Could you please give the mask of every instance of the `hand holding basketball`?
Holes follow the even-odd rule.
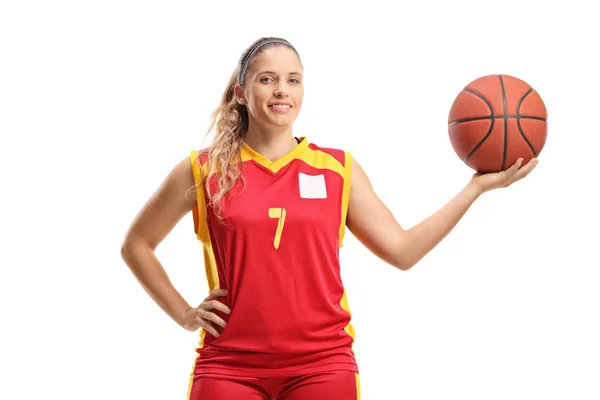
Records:
[[[494,189],[507,187],[527,176],[536,166],[538,162],[537,158],[530,159],[528,163],[522,166],[523,159],[519,158],[516,162],[507,169],[499,172],[491,173],[482,173],[478,172],[474,173],[471,182],[478,189],[478,193],[482,194]]]
[[[181,324],[183,328],[189,331],[197,331],[200,327],[204,329],[215,337],[219,337],[220,335],[213,323],[224,329],[227,324],[221,317],[217,315],[215,311],[220,311],[225,314],[230,314],[230,308],[217,300],[218,297],[226,296],[227,292],[226,290],[218,289],[212,291],[209,295],[199,306],[188,309],[185,314],[183,322]]]

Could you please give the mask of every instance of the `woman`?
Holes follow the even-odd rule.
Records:
[[[505,187],[525,177],[538,164],[536,159],[521,167],[522,159],[501,173],[475,174],[465,187],[439,211],[411,229],[403,229],[375,193],[364,171],[347,151],[317,147],[305,138],[294,138],[292,127],[303,102],[302,65],[295,48],[287,41],[277,38],[261,38],[244,52],[213,117],[214,141],[208,149],[193,152],[176,165],[133,222],[122,246],[123,258],[139,281],[160,307],[180,325],[189,331],[202,330],[189,389],[189,399],[360,399],[358,370],[352,349],[354,332],[340,275],[339,253],[346,227],[376,256],[402,270],[410,269],[446,236],[480,195],[495,188]],[[203,245],[210,294],[198,307],[191,307],[171,284],[154,251],[171,230],[191,210],[193,214],[195,233]]]

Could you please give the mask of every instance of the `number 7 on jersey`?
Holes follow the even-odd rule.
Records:
[[[268,211],[269,217],[274,219],[278,219],[278,222],[274,240],[274,248],[278,250],[280,243],[283,230],[286,216],[286,210],[283,208],[270,208]]]

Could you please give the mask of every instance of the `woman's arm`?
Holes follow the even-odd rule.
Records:
[[[358,240],[362,242],[369,250],[384,261],[402,270],[408,270],[418,262],[450,233],[477,198],[487,191],[501,187],[506,187],[526,176],[537,164],[537,159],[533,159],[526,165],[521,168],[522,159],[520,159],[507,170],[498,173],[480,174],[476,173],[468,184],[451,200],[435,213],[417,225],[409,229],[402,228],[389,210],[376,194],[365,172],[355,160],[353,162],[347,223],[348,228]]]
[[[123,259],[141,285],[152,298],[175,322],[182,326],[186,312],[190,309],[189,305],[173,286],[163,267],[155,255],[154,251],[180,220],[197,204],[190,158],[186,157],[172,169],[156,191],[140,211],[133,221],[122,243],[121,254]]]

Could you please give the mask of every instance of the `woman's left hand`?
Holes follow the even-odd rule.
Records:
[[[477,172],[472,175],[471,183],[475,185],[480,193],[484,193],[494,189],[507,187],[516,182],[522,179],[530,173],[536,166],[538,162],[537,158],[532,158],[526,165],[522,166],[523,159],[519,158],[512,166],[505,170],[499,172],[487,173],[481,173]]]

